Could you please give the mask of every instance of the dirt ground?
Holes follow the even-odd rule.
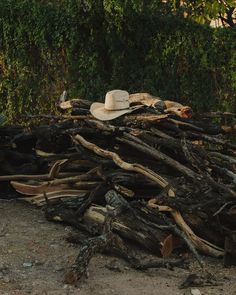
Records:
[[[64,274],[75,258],[78,253],[79,247],[68,243],[65,239],[69,232],[74,230],[70,227],[60,224],[51,223],[46,220],[42,211],[27,204],[17,201],[12,201],[0,200],[0,295],[23,295],[27,294],[40,295],[63,295],[72,294],[87,295],[91,294],[106,295],[121,295],[143,294],[150,295],[159,294],[157,295],[210,294],[218,295],[225,294],[236,294],[236,267],[228,268],[222,268],[222,264],[220,260],[211,259],[207,258],[209,268],[219,279],[220,286],[211,286],[199,288],[197,291],[190,288],[186,289],[179,289],[178,287],[181,283],[189,274],[189,270],[177,269],[173,271],[162,269],[153,269],[145,272],[141,272],[130,269],[125,262],[115,257],[99,255],[92,259],[89,268],[89,278],[80,283],[78,288],[64,284],[63,279]]]

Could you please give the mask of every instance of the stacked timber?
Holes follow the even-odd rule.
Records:
[[[142,107],[109,121],[97,119],[90,114],[91,101],[79,99],[62,102],[60,106],[64,113],[57,116],[41,115],[41,124],[28,127],[14,126],[0,127],[0,197],[15,197],[45,209],[46,216],[49,220],[63,222],[71,225],[84,233],[73,240],[83,244],[79,255],[66,278],[67,283],[76,283],[85,273],[90,259],[97,251],[109,251],[121,255],[135,268],[142,269],[167,265],[177,266],[183,263],[181,259],[170,260],[172,253],[186,247],[191,251],[202,266],[201,253],[215,257],[224,257],[225,265],[236,264],[236,166],[235,113],[211,113],[194,115],[189,107],[185,107],[179,104],[168,107],[169,101],[161,103],[148,94],[130,95],[130,102],[135,105],[142,103]],[[163,259],[141,262],[135,256],[130,248],[130,241]]]

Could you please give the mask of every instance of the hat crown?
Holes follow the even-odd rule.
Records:
[[[119,110],[128,109],[130,105],[129,102],[129,94],[127,91],[121,90],[113,90],[106,93],[105,102],[105,106],[104,106],[106,110],[114,111],[115,110]]]

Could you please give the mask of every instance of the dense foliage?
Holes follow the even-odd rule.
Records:
[[[236,26],[236,1],[234,0],[176,0],[172,0],[173,8],[178,15],[182,15],[186,17],[191,18],[200,23],[209,23],[213,20],[219,20],[220,24],[224,26],[229,26],[233,27]]]
[[[4,111],[9,119],[16,118],[18,114],[27,113],[48,113],[55,110],[55,103],[63,90],[67,90],[71,98],[80,96],[89,99],[102,99],[107,90],[115,88],[125,89],[131,92],[138,92],[145,91],[164,98],[173,99],[187,103],[200,110],[213,108],[234,109],[236,97],[236,29],[214,29],[174,17],[170,12],[171,8],[167,5],[160,5],[160,1],[149,1],[153,3],[144,7],[145,1],[91,0],[57,0],[52,1],[26,0],[0,0],[0,112]]]

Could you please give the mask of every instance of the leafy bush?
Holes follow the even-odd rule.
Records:
[[[68,92],[70,97],[82,97],[94,100],[102,100],[107,90],[116,88],[125,89],[130,92],[143,91],[192,105],[197,110],[221,109],[228,110],[236,108],[235,98],[236,88],[236,29],[214,29],[172,16],[167,6],[156,9],[150,6],[144,9],[139,5],[139,1],[91,0],[59,0],[55,1],[17,0],[0,0],[0,112],[4,111],[9,120],[15,119],[19,114],[32,113],[50,113],[55,111],[55,104],[59,96],[65,88]]]

